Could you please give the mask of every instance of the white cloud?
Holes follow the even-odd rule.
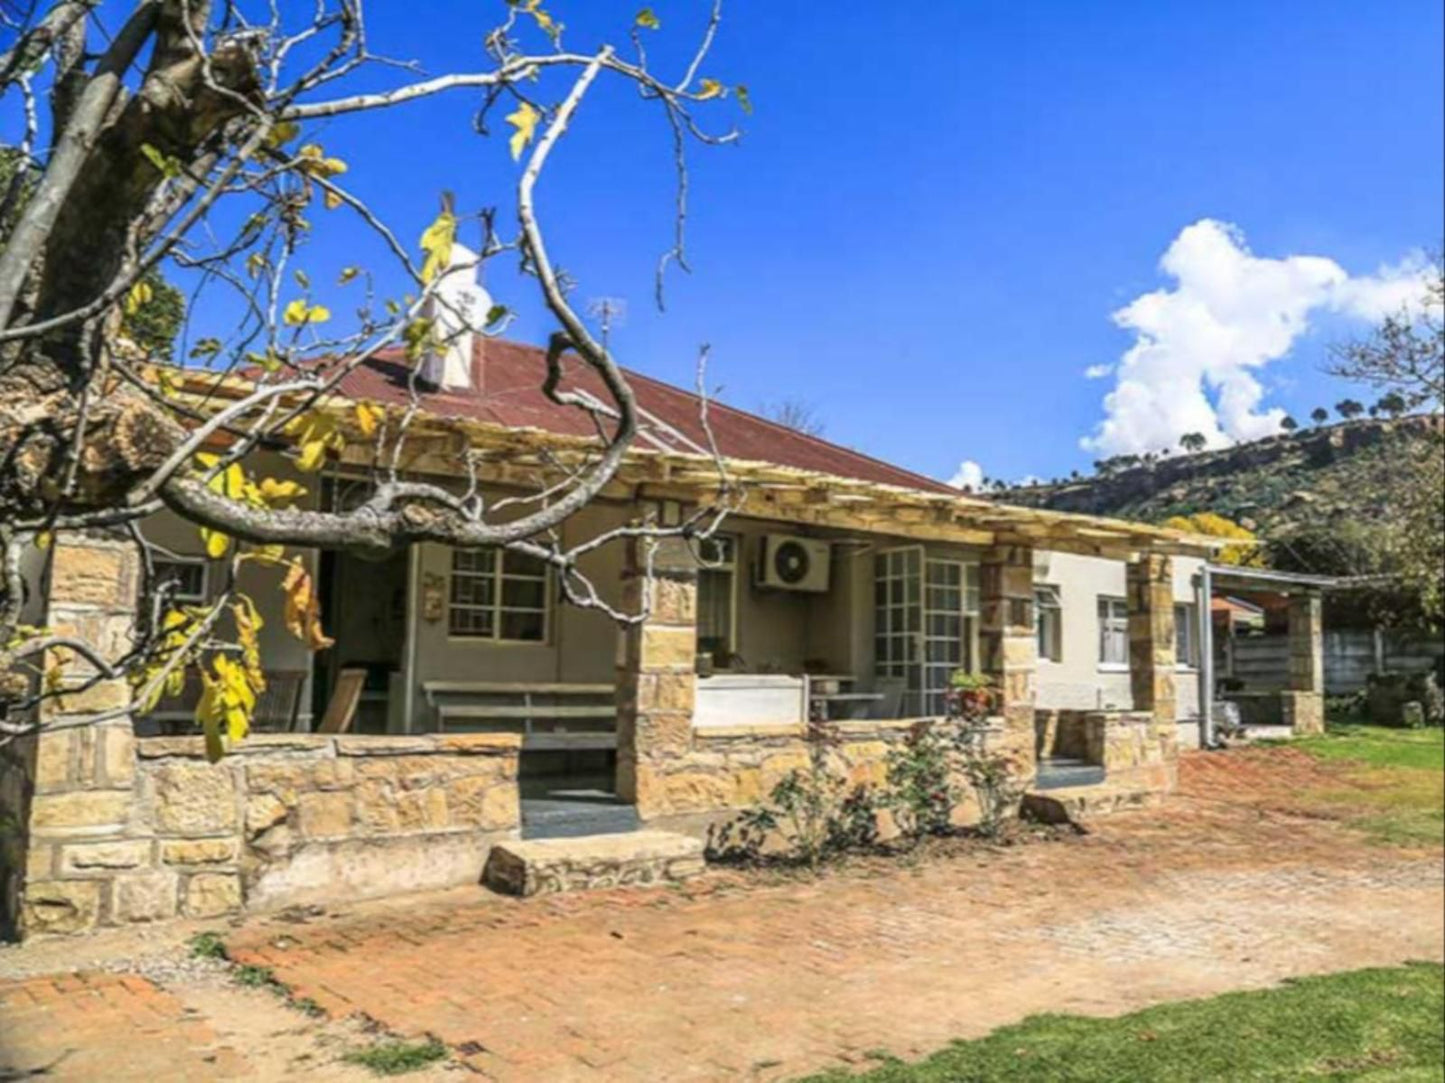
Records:
[[[980,464],[972,460],[964,460],[947,484],[960,489],[968,489],[974,492],[980,491],[984,475]]]
[[[1084,371],[1085,378],[1091,380],[1104,378],[1113,373],[1115,365],[1110,364],[1094,364],[1087,367]]]
[[[1352,277],[1332,260],[1317,256],[1257,257],[1251,253],[1238,227],[1206,218],[1183,229],[1162,257],[1159,268],[1176,284],[1141,296],[1112,314],[1115,322],[1136,336],[1117,364],[1115,388],[1104,398],[1105,417],[1080,446],[1098,454],[1134,453],[1174,446],[1183,433],[1200,432],[1213,447],[1276,433],[1284,410],[1263,406],[1264,390],[1256,373],[1288,354],[1317,311],[1332,311],[1363,319],[1375,319],[1420,297],[1425,264],[1418,255],[1369,275]]]

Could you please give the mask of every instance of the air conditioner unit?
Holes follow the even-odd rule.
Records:
[[[762,540],[762,547],[757,570],[757,584],[763,587],[785,590],[815,592],[825,592],[829,589],[831,551],[829,542],[802,537],[783,535],[765,535]]]

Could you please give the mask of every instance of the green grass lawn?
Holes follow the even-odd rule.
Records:
[[[1434,728],[1412,730],[1360,725],[1331,725],[1325,735],[1291,741],[1289,745],[1324,760],[1339,762],[1350,767],[1342,786],[1320,793],[1321,798],[1353,809],[1352,820],[1378,841],[1397,845],[1445,844],[1445,730]]]
[[[1163,1005],[1110,1020],[1061,1015],[1037,1015],[973,1041],[960,1041],[919,1063],[889,1061],[858,1077],[839,1072],[813,1077],[813,1083],[859,1079],[874,1083],[975,1083],[1027,1080],[1077,1083],[1132,1083],[1148,1081],[1445,1080],[1445,969],[1436,964],[1419,963],[1395,968],[1363,970],[1292,981],[1273,989]]]

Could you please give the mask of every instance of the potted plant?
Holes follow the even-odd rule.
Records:
[[[988,716],[994,708],[995,698],[994,680],[985,675],[971,673],[959,668],[950,675],[950,687],[946,697],[949,716],[967,721],[978,721]]]

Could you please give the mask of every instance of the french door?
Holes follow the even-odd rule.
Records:
[[[962,560],[929,556],[921,546],[884,550],[875,556],[875,674],[881,678],[901,679],[904,684],[904,713],[910,717],[942,716],[951,675],[956,669],[977,670],[978,564]]]

